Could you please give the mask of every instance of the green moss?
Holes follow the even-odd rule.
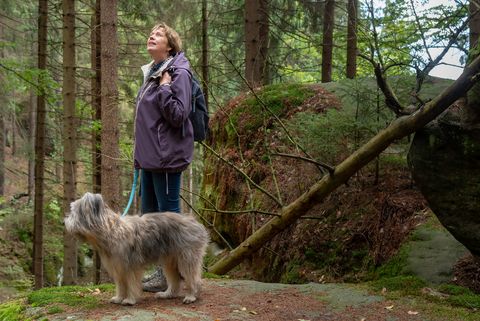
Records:
[[[239,106],[232,111],[231,118],[231,122],[237,126],[238,130],[243,133],[250,133],[255,132],[263,125],[264,119],[272,117],[272,113],[277,116],[280,116],[287,112],[290,107],[301,105],[307,99],[313,96],[315,93],[309,86],[292,82],[291,84],[277,84],[266,86],[257,94],[258,98],[253,95],[241,102]],[[235,132],[229,122],[225,127],[230,138]],[[265,110],[264,104],[269,109]]]
[[[219,275],[212,273],[208,272],[204,272],[203,274],[203,278],[212,279],[229,279],[229,276],[227,275]]]
[[[374,290],[379,291],[385,288],[389,292],[399,292],[402,296],[409,295],[417,295],[421,293],[420,290],[427,285],[425,281],[415,276],[404,276],[400,276],[390,277],[383,278],[372,282],[372,286]]]
[[[28,320],[23,314],[24,309],[25,309],[21,301],[17,300],[18,301],[9,302],[1,304],[0,305],[0,321],[23,321]]]
[[[287,265],[285,273],[282,275],[281,279],[281,283],[296,284],[306,283],[305,282],[301,275],[300,270],[301,266],[296,260],[291,262]]]
[[[381,266],[377,268],[371,273],[370,278],[373,279],[389,278],[394,277],[401,275],[407,275],[409,274],[406,268],[408,264],[407,262],[408,256],[408,252],[409,250],[408,245],[404,245],[397,254]]]
[[[56,306],[52,306],[51,308],[50,306],[47,312],[49,314],[55,314],[65,312],[63,311],[65,310],[60,307]]]
[[[93,308],[99,306],[101,303],[101,299],[97,296],[90,295],[95,289],[90,287],[74,286],[64,286],[62,287],[58,287],[44,288],[33,292],[28,295],[27,298],[29,304],[34,307],[47,306],[52,303],[59,303],[71,306],[80,306],[86,308]],[[99,285],[95,287],[98,288],[102,291],[113,291],[113,285]]]
[[[467,308],[472,309],[480,309],[480,295],[476,294],[468,288],[463,287],[449,284],[443,284],[438,287],[438,291],[448,295],[445,300],[454,306],[458,306]]]

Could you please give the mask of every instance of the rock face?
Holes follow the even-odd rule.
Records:
[[[458,122],[450,117],[444,117],[437,122],[431,124],[415,134],[408,156],[408,162],[417,185],[428,202],[432,210],[446,229],[474,255],[480,258],[480,129],[467,129]]]

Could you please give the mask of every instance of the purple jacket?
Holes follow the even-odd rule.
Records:
[[[144,82],[138,93],[136,101],[135,134],[134,163],[135,167],[160,172],[180,172],[187,168],[192,160],[194,145],[192,124],[189,119],[191,108],[191,82],[190,65],[183,52],[179,52],[174,57],[167,68],[174,67],[171,85],[159,86],[161,71],[157,71],[146,80],[146,76],[154,62],[142,67],[144,74]]]

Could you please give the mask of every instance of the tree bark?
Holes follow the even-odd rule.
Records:
[[[385,129],[380,132],[336,167],[334,172],[325,176],[315,184],[305,193],[288,205],[282,208],[281,215],[270,220],[226,256],[209,268],[210,273],[225,274],[254,252],[261,248],[264,244],[293,223],[316,204],[320,202],[339,186],[347,181],[350,177],[376,157],[393,142],[408,135],[421,128],[434,119],[450,106],[455,101],[460,98],[479,80],[480,66],[480,57],[477,57],[470,65],[466,67],[463,74],[450,86],[434,99],[410,116],[404,116],[396,119]]]
[[[45,91],[43,77],[42,73],[39,78],[40,92],[37,99],[37,110],[35,150],[35,184],[34,215],[33,270],[35,283],[34,284],[35,289],[39,289],[43,287],[43,208],[44,202],[43,198],[44,180],[45,135],[46,103]],[[46,72],[47,54],[47,32],[48,4],[48,0],[39,0],[38,35],[38,70]]]
[[[118,161],[119,157],[118,103],[117,74],[117,46],[118,42],[116,33],[117,27],[117,0],[100,0],[101,34],[101,107],[102,129],[101,133],[102,171],[101,169],[102,192],[104,199],[113,211],[119,211],[120,207],[120,198],[119,194],[120,188],[119,182],[120,173]]]
[[[469,9],[470,15],[473,15],[469,21],[469,25],[470,31],[469,33],[470,55],[469,59],[471,60],[478,56],[479,41],[480,29],[480,13],[477,12],[480,10],[480,3],[476,1],[470,1]],[[475,84],[472,89],[467,95],[467,103],[464,109],[463,114],[463,122],[468,126],[472,126],[476,125],[480,123],[480,110],[477,108],[480,104],[480,84]]]
[[[207,108],[208,111],[209,93],[208,89],[209,85],[209,77],[208,54],[208,31],[207,0],[202,0],[202,69],[203,91]]]
[[[268,0],[245,0],[245,77],[250,87],[257,87],[266,84],[266,77],[268,76],[267,65],[269,29],[268,14]]]
[[[358,0],[348,0],[347,9],[348,16],[347,39],[347,56],[346,77],[352,79],[356,78],[357,62],[357,18],[358,4]]]
[[[5,115],[5,109],[0,112],[0,198],[5,195],[5,158],[6,134],[5,136],[6,131],[4,119]],[[0,24],[0,39],[4,39],[4,27]],[[5,99],[2,94],[0,97],[0,102],[2,106],[6,105]],[[4,59],[4,50],[2,47],[0,50],[0,59]],[[2,84],[6,81],[4,78],[3,74],[0,74],[0,84]],[[2,202],[0,202],[0,208],[4,207],[3,206]]]
[[[3,197],[5,194],[5,129],[3,112],[0,112],[0,197]],[[1,201],[0,203],[0,208],[3,207]]]
[[[35,190],[34,188],[35,184],[34,182],[35,172],[35,165],[34,148],[36,133],[36,123],[37,101],[35,93],[33,87],[30,91],[30,96],[29,119],[29,146],[28,151],[29,149],[28,166],[28,185],[29,203],[33,199],[33,195]]]
[[[330,82],[332,79],[332,65],[333,43],[334,14],[335,0],[326,0],[325,3],[324,17],[323,30],[323,35],[322,58],[322,83]]]
[[[76,194],[76,168],[77,164],[76,155],[76,127],[75,106],[76,94],[75,89],[76,85],[75,70],[75,0],[63,0],[63,102],[64,106],[63,127],[63,146],[64,150],[63,155],[63,212],[67,214],[70,208],[70,204],[75,200]],[[73,236],[64,229],[64,259],[63,263],[64,273],[64,285],[70,285],[75,284],[77,279],[77,241]]]
[[[93,111],[92,118],[92,122],[101,123],[101,44],[100,11],[100,0],[93,1],[94,11],[92,15],[91,22],[91,67],[92,71],[91,88],[92,100],[91,102]],[[92,131],[92,184],[94,193],[101,193],[101,152],[100,148],[101,144],[101,132],[95,125]],[[94,257],[94,284],[100,284],[101,280],[101,261],[98,252],[95,252]]]

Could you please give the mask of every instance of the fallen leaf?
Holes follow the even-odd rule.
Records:
[[[407,313],[410,315],[417,315],[420,313],[416,311],[408,311]]]
[[[242,311],[246,311],[248,309],[246,307],[242,307],[241,310]]]
[[[258,313],[255,311],[249,311],[249,313],[253,315],[257,315]]]
[[[395,305],[389,305],[391,306],[386,306],[385,309],[390,310],[392,310],[394,306]]]

